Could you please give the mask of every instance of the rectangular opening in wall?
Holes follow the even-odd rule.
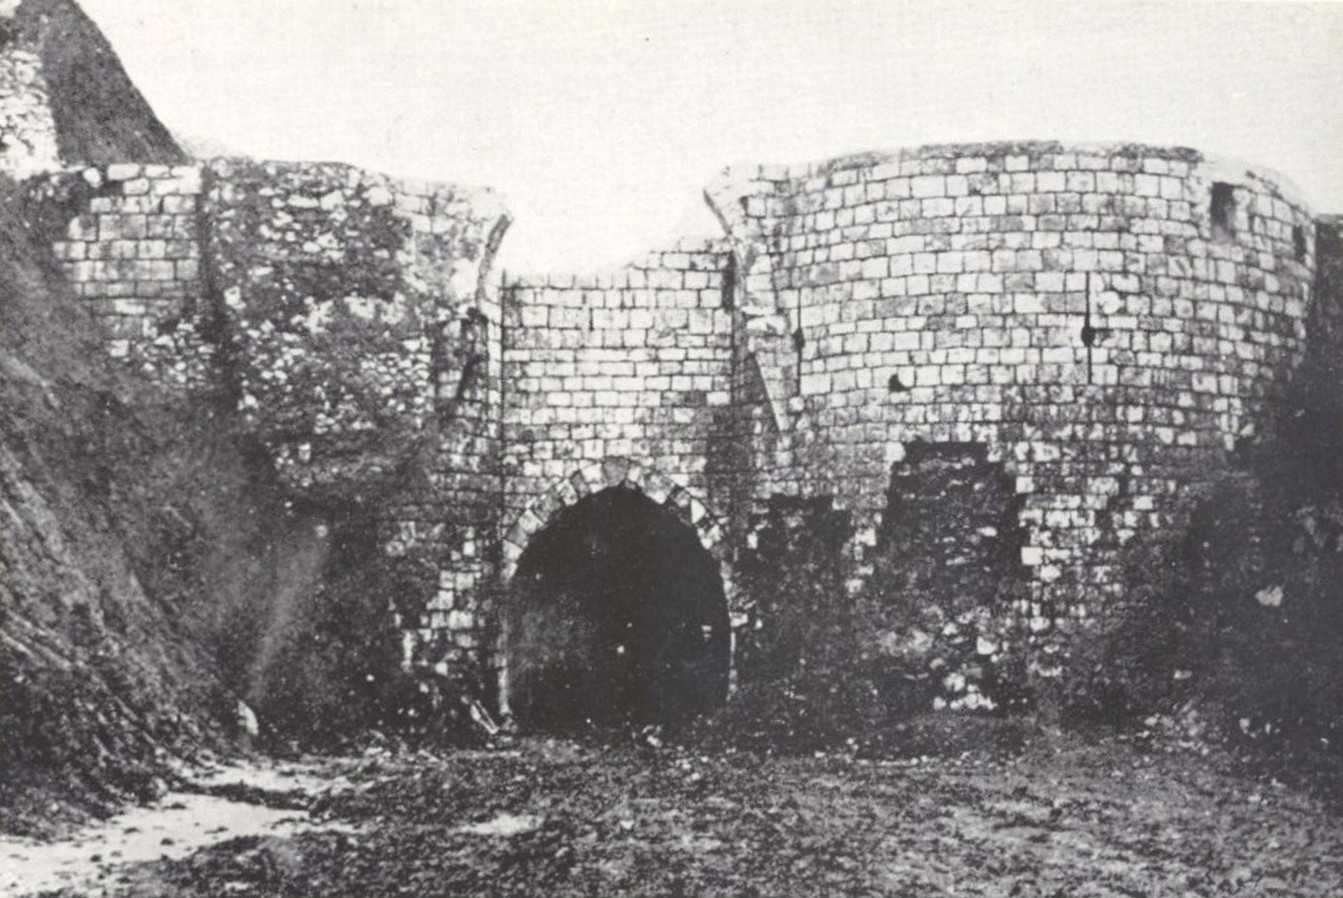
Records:
[[[722,275],[721,307],[729,311],[733,309],[737,278],[737,266],[735,253],[729,253]]]
[[[1299,262],[1303,263],[1306,261],[1308,253],[1308,242],[1305,230],[1301,225],[1294,225],[1292,229],[1293,242],[1295,259]]]
[[[1234,238],[1235,200],[1233,186],[1225,182],[1214,182],[1212,187],[1210,211],[1211,232],[1214,240],[1229,241]]]

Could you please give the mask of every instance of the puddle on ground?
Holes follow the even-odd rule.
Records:
[[[183,857],[205,846],[244,835],[288,835],[315,830],[346,829],[337,823],[313,821],[305,811],[272,808],[215,796],[170,792],[152,804],[130,808],[126,812],[82,829],[68,837],[52,842],[0,835],[0,898],[11,898],[36,892],[66,888],[92,896],[103,895],[116,884],[118,868],[125,864]],[[217,787],[237,783],[270,791],[302,790],[314,794],[344,784],[343,778],[289,765],[227,765],[193,773],[192,780],[206,787]]]

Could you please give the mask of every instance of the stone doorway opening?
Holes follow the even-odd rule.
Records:
[[[607,488],[555,513],[545,528],[535,534],[518,562],[507,612],[508,703],[520,727],[535,730],[563,731],[595,726],[671,725],[722,705],[727,695],[730,659],[728,608],[718,563],[702,546],[693,528],[637,490],[623,486]]]

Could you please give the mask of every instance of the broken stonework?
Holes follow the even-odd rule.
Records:
[[[609,489],[635,490],[690,528],[718,566],[733,632],[735,678],[780,612],[760,588],[760,546],[776,539],[783,509],[824,507],[843,518],[828,595],[879,655],[921,665],[941,704],[982,707],[1003,670],[1029,667],[1037,679],[1067,671],[1069,635],[1102,620],[1117,589],[1118,552],[1139,533],[1174,528],[1179,498],[1217,466],[1275,402],[1305,356],[1321,267],[1329,265],[1315,218],[1284,182],[1186,149],[1032,143],[933,147],[729,173],[707,192],[726,239],[670,248],[608,275],[494,278],[489,265],[507,218],[487,193],[411,184],[341,166],[223,160],[192,166],[131,165],[69,172],[33,184],[34,195],[64,216],[52,245],[57,261],[105,323],[108,351],[170,389],[225,396],[250,424],[297,502],[373,509],[384,554],[404,561],[417,585],[394,610],[410,667],[463,677],[498,707],[508,703],[504,623],[520,559],[565,508]]]
[[[760,434],[775,453],[763,476],[804,495],[832,495],[871,527],[879,525],[890,448],[916,440],[981,444],[1013,479],[1027,536],[1020,556],[1030,573],[1030,594],[1020,611],[1036,645],[1032,660],[1041,674],[1059,671],[1066,631],[1100,612],[1115,580],[1115,550],[1140,530],[1167,527],[1175,500],[1206,465],[1215,464],[1276,395],[1304,354],[1306,311],[1313,295],[1315,223],[1299,199],[1278,181],[1180,149],[1033,143],[928,147],[886,155],[863,155],[795,169],[760,168],[730,175],[709,193],[732,235],[735,253],[754,260],[747,304],[767,307],[786,318],[794,349],[755,353],[756,363],[779,370],[774,380],[792,380],[797,398],[794,426]],[[1229,219],[1214,230],[1213,192],[1229,198]],[[854,553],[859,580],[871,573],[870,553],[860,544]]]

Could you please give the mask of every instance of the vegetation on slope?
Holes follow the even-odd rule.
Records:
[[[1306,359],[1270,420],[1243,441],[1229,464],[1207,472],[1186,503],[1189,526],[1166,537],[1144,536],[1131,549],[1126,563],[1127,595],[1113,622],[1093,644],[1079,646],[1076,682],[1069,685],[1073,719],[1168,725],[1186,735],[1221,737],[1283,774],[1337,784],[1343,772],[1343,556],[1343,286],[1343,255],[1338,222],[1324,221],[1319,232],[1320,276],[1308,326],[1310,337]]]
[[[33,50],[38,55],[56,128],[56,140],[61,159],[71,165],[129,161],[171,164],[185,162],[187,157],[124,71],[116,53],[97,27],[72,0],[22,0],[9,20],[0,21],[0,49],[11,42]]]
[[[399,672],[400,644],[386,607],[385,573],[365,508],[297,506],[279,487],[269,460],[224,401],[164,394],[107,357],[94,321],[60,277],[48,269],[49,236],[15,184],[0,179],[0,434],[0,678],[0,806],[7,829],[30,831],[162,789],[170,758],[226,745],[238,731],[240,699],[256,712],[262,744],[326,746],[372,729],[421,728],[429,708],[405,717],[422,697]]]

